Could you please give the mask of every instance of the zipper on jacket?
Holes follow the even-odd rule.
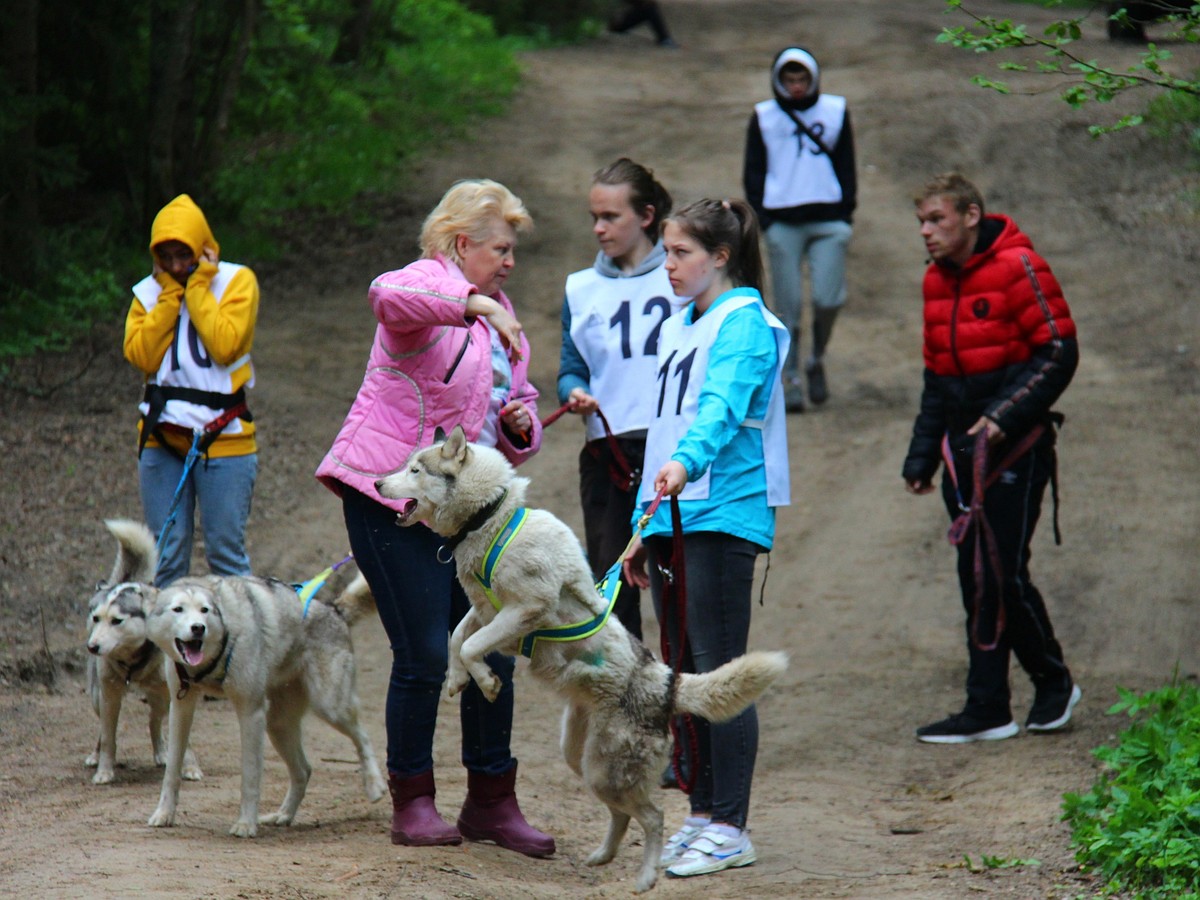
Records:
[[[465,353],[470,340],[470,333],[468,331],[460,348],[452,364],[443,379],[443,384],[448,384],[459,365]]]

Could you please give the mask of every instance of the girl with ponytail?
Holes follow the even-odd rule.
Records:
[[[675,294],[693,298],[681,313],[665,321],[659,336],[653,418],[648,431],[637,518],[659,492],[677,498],[683,533],[687,642],[682,665],[686,672],[709,672],[747,651],[755,559],[773,546],[776,506],[789,504],[787,441],[780,371],[788,350],[788,331],[761,301],[763,271],[756,220],[751,207],[742,200],[701,200],[684,207],[664,221],[665,268]],[[673,878],[703,875],[753,863],[757,859],[746,828],[758,737],[757,713],[754,706],[721,725],[696,719],[697,757],[688,761],[695,778],[688,817],[663,848],[662,863]],[[664,618],[662,565],[671,560],[672,523],[665,503],[644,529],[645,539],[626,560],[627,578],[651,590],[660,625]],[[677,611],[666,611],[669,621],[682,621]],[[679,658],[679,646],[670,648],[670,659]]]

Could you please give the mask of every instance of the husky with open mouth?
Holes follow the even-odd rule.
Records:
[[[453,696],[473,678],[489,700],[498,696],[499,681],[484,659],[492,650],[529,655],[533,673],[553,686],[566,699],[560,744],[567,763],[610,810],[610,825],[604,842],[586,861],[591,866],[612,861],[632,817],[645,830],[643,859],[636,883],[638,893],[655,885],[663,842],[663,813],[653,799],[670,750],[668,723],[673,715],[691,713],[719,723],[735,716],[752,703],[787,667],[785,653],[752,651],[705,675],[674,674],[622,626],[595,585],[581,545],[571,529],[547,511],[523,507],[528,480],[518,476],[503,455],[491,448],[469,444],[460,426],[445,441],[413,453],[403,469],[375,484],[382,497],[409,500],[397,521],[404,526],[420,521],[448,540],[442,551],[452,551],[460,581],[473,606],[451,635],[448,690]]]
[[[277,580],[248,576],[208,576],[184,577],[161,590],[146,582],[131,582],[126,586],[140,595],[146,614],[146,635],[166,656],[165,672],[170,698],[167,763],[159,803],[147,824],[157,827],[174,825],[184,758],[196,707],[201,694],[227,698],[238,714],[241,738],[241,808],[229,833],[239,837],[254,837],[259,824],[291,825],[312,773],[301,744],[301,718],[310,709],[353,742],[357,752],[364,790],[371,803],[380,799],[388,792],[369,738],[360,721],[350,627],[374,608],[374,600],[361,574],[332,602],[302,601],[293,586]],[[268,734],[288,769],[289,788],[278,811],[260,817],[258,813],[265,738]],[[122,529],[142,530],[142,540],[128,543],[117,534],[125,552],[133,554],[150,534],[141,523],[129,522]]]

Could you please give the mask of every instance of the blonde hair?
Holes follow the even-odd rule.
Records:
[[[488,179],[470,179],[456,182],[446,193],[426,218],[421,229],[420,244],[424,258],[432,258],[440,253],[456,262],[460,262],[456,246],[457,235],[464,234],[473,241],[479,242],[487,239],[493,227],[499,222],[507,223],[517,231],[528,231],[533,227],[533,221],[521,200],[502,184]]]
[[[977,205],[982,216],[985,211],[984,201],[981,191],[959,172],[948,172],[933,176],[914,196],[914,204],[919,206],[926,200],[934,197],[943,196],[949,199],[958,213],[965,213],[971,205]]]

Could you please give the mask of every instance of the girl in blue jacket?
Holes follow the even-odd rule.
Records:
[[[694,298],[681,314],[665,321],[660,334],[654,417],[649,427],[638,516],[658,492],[679,498],[685,562],[687,649],[682,664],[684,671],[709,672],[747,651],[755,557],[773,546],[776,507],[789,503],[787,446],[780,369],[788,348],[787,329],[762,305],[762,267],[755,214],[745,201],[701,200],[686,207],[665,221],[666,268],[675,294]],[[662,862],[671,877],[707,874],[753,863],[756,858],[746,827],[758,736],[757,714],[753,705],[735,719],[719,724],[696,720],[698,758],[692,761],[696,781],[690,797],[691,814],[664,847]],[[661,626],[664,620],[662,575],[658,567],[671,559],[673,526],[665,503],[644,529],[644,546],[636,546],[627,563],[627,577],[650,589]],[[668,621],[678,621],[677,611],[667,610]]]

